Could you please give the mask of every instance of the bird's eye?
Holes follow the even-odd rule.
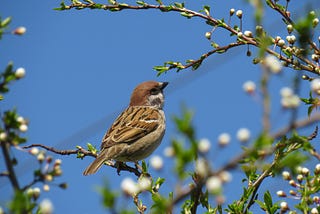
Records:
[[[152,95],[155,95],[159,93],[159,89],[157,88],[152,88],[150,91],[151,96]]]

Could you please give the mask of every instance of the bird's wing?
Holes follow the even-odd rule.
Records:
[[[138,139],[150,133],[155,130],[159,126],[158,122],[161,116],[158,110],[150,107],[145,107],[131,106],[126,109],[115,121],[111,127],[106,133],[102,140],[101,149],[105,149],[119,143],[133,143]]]

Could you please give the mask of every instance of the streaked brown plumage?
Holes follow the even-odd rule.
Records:
[[[140,84],[135,88],[131,96],[129,107],[121,113],[104,136],[102,140],[100,153],[97,157],[86,169],[83,173],[85,175],[93,174],[108,160],[113,160],[125,162],[135,162],[143,159],[149,156],[160,144],[165,132],[165,116],[163,110],[162,110],[164,102],[163,89],[169,84],[166,82],[147,81]]]

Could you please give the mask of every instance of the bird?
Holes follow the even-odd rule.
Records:
[[[95,160],[84,170],[83,175],[90,175],[96,173],[106,161],[113,160],[123,162],[137,162],[148,157],[160,144],[165,133],[166,125],[165,115],[163,110],[164,102],[164,95],[163,91],[169,82],[145,81],[136,86],[131,95],[129,105],[115,120],[102,139],[100,151]]]

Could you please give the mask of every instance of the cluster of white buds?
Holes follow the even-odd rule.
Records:
[[[26,191],[27,196],[31,198],[33,198],[33,200],[37,200],[39,197],[41,192],[40,188],[36,187],[34,188],[28,188]]]
[[[263,62],[267,69],[269,69],[271,73],[277,74],[281,72],[282,70],[282,65],[279,59],[276,57],[272,55],[267,55],[266,57],[265,55]]]
[[[295,35],[289,35],[286,37],[286,41],[287,40],[289,44],[293,45],[296,41],[296,39]]]
[[[298,95],[294,94],[294,93],[292,89],[288,87],[283,87],[280,91],[281,99],[281,103],[282,107],[288,109],[292,109],[297,108],[300,104],[300,99]]]
[[[17,118],[17,122],[21,125],[19,125],[19,130],[22,132],[26,132],[28,129],[28,121],[24,118],[20,116]]]
[[[274,44],[280,47],[283,47],[285,45],[285,41],[279,36],[276,36],[275,40],[274,38],[273,40]]]

